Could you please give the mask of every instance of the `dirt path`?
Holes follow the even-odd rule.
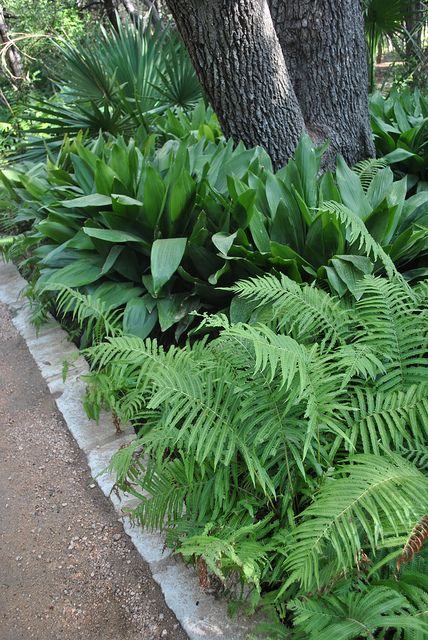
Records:
[[[83,455],[70,435],[24,342],[14,329],[5,306],[0,304],[0,640],[154,640],[160,638],[183,640],[188,638],[164,602],[161,591],[152,579],[148,568],[123,532],[113,508],[92,480]]]

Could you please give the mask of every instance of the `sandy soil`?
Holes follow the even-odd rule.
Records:
[[[84,457],[69,433],[25,344],[13,327],[6,307],[0,305],[0,640],[154,640],[158,638],[185,640],[187,636],[165,604],[161,591],[151,578],[150,571],[125,534],[110,503],[94,483]]]

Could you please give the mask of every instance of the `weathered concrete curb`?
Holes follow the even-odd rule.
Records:
[[[86,388],[80,377],[88,372],[87,362],[79,355],[76,347],[68,339],[67,335],[53,319],[40,330],[38,336],[30,321],[29,302],[21,297],[22,291],[27,284],[14,265],[0,263],[0,301],[8,305],[11,310],[15,327],[24,339],[72,435],[86,455],[92,476],[103,492],[112,502],[123,524],[124,529],[143,558],[150,566],[154,580],[161,586],[167,605],[174,613],[191,640],[244,640],[254,625],[242,616],[232,620],[227,616],[227,604],[201,592],[196,574],[168,552],[163,550],[164,542],[161,534],[147,532],[133,525],[122,510],[133,506],[135,499],[125,494],[117,495],[111,492],[113,485],[113,477],[99,474],[107,465],[113,453],[132,440],[135,434],[130,430],[118,436],[109,413],[105,412],[101,415],[99,426],[88,419],[80,402]],[[62,379],[63,362],[67,359],[71,362],[66,383]]]

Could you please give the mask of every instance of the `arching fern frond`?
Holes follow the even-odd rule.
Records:
[[[358,244],[360,250],[363,250],[367,256],[372,256],[374,260],[379,260],[384,266],[387,276],[391,279],[394,277],[404,283],[403,277],[399,274],[392,260],[380,245],[374,239],[368,230],[362,219],[351,210],[343,204],[332,201],[322,203],[322,210],[334,215],[340,222],[346,226],[349,236],[349,242]]]
[[[371,158],[362,160],[355,164],[352,169],[355,173],[359,176],[361,184],[365,192],[368,190],[372,181],[379,171],[387,167],[388,167],[388,163],[385,159],[381,158]]]
[[[374,551],[387,532],[392,530],[396,535],[410,530],[414,522],[428,511],[428,479],[412,465],[397,456],[385,457],[361,454],[354,457],[350,463],[340,468],[334,478],[327,480],[315,500],[302,514],[301,521],[291,535],[285,563],[289,576],[284,588],[298,581],[306,591],[320,585],[320,568],[323,552],[327,545],[334,550],[335,558],[332,568],[336,574],[353,568],[358,550],[368,546]]]
[[[384,279],[366,275],[359,285],[361,296],[356,304],[357,318],[363,328],[355,335],[357,341],[370,347],[381,359],[385,368],[385,373],[379,376],[376,387],[381,391],[402,389],[412,384],[428,381],[427,355],[428,347],[428,324],[426,315],[418,305],[418,301],[407,289],[396,282],[390,282]]]
[[[415,449],[420,446],[419,450],[422,454],[428,440],[428,382],[417,385],[412,385],[405,391],[383,392],[379,391],[375,392],[368,388],[356,388],[352,411],[348,412],[344,419],[350,426],[349,436],[352,442],[352,451],[362,451],[366,453],[374,453],[379,455],[386,450],[398,451],[403,447]]]
[[[113,310],[109,308],[106,302],[71,288],[64,285],[56,285],[54,289],[59,291],[56,300],[56,307],[59,314],[63,315],[70,314],[73,320],[76,321],[80,329],[84,329],[91,337],[93,342],[99,343],[105,336],[114,336],[121,333],[121,321],[123,313],[118,310]]]
[[[394,589],[382,586],[369,587],[363,592],[350,592],[343,594],[329,594],[322,597],[315,597],[303,600],[295,600],[291,603],[291,607],[295,613],[295,624],[297,628],[305,631],[309,640],[351,640],[355,638],[375,638],[380,630],[385,630],[392,628],[420,633],[428,633],[428,625],[419,617],[414,615],[413,608],[405,597]]]
[[[240,297],[256,302],[260,306],[272,308],[272,317],[278,319],[281,330],[290,334],[297,340],[304,343],[313,340],[322,339],[333,344],[343,344],[349,334],[351,318],[344,304],[336,298],[321,290],[309,285],[301,285],[282,275],[278,278],[271,275],[240,281],[232,288]]]

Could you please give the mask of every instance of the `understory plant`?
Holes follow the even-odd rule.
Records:
[[[409,187],[415,187],[416,191],[427,190],[428,183],[428,96],[417,90],[406,88],[399,91],[395,87],[385,99],[378,91],[370,97],[370,107],[372,124],[378,156],[385,158],[400,175],[407,175]]]
[[[146,136],[142,147],[121,138],[106,139],[102,136],[88,145],[82,136],[73,141],[66,140],[59,154],[42,165],[2,171],[3,199],[15,204],[16,216],[8,223],[32,225],[8,251],[15,256],[21,251],[32,272],[31,292],[44,290],[42,301],[54,299],[48,294],[66,286],[103,300],[112,308],[125,308],[126,330],[143,338],[155,331],[173,331],[177,340],[194,322],[194,310],[228,310],[232,295],[228,289],[241,278],[283,273],[297,282],[315,281],[340,295],[358,296],[358,282],[368,273],[393,275],[400,271],[406,280],[418,280],[427,276],[428,232],[428,191],[407,197],[407,179],[395,180],[392,171],[381,161],[365,161],[352,170],[339,157],[336,173],[319,174],[323,149],[314,149],[308,137],[302,138],[293,160],[275,174],[267,154],[261,149],[248,150],[216,138],[215,125],[208,127],[205,109],[197,108],[191,117],[169,113],[162,136],[168,138],[160,148],[152,136]],[[193,131],[185,141],[180,141],[180,126]],[[128,323],[131,308],[133,321]]]
[[[151,25],[139,20],[135,23],[130,21],[122,23],[119,19],[116,27],[101,27],[90,42],[77,44],[65,39],[55,42],[57,58],[60,62],[52,78],[58,91],[51,98],[34,100],[30,104],[25,117],[31,125],[23,147],[23,157],[39,159],[46,153],[46,146],[51,149],[58,148],[65,135],[75,135],[84,131],[89,137],[96,138],[100,131],[111,134],[138,137],[138,131],[150,131],[157,117],[170,109],[191,110],[201,98],[200,86],[184,46],[175,30],[157,27],[153,32]]]
[[[220,588],[245,601],[250,610],[263,605],[274,619],[262,629],[276,638],[355,640],[362,638],[424,639],[428,631],[427,551],[423,544],[428,536],[428,360],[428,289],[425,282],[412,289],[401,280],[364,276],[356,300],[341,299],[308,284],[298,284],[287,277],[270,275],[239,282],[234,287],[236,309],[253,307],[249,322],[232,322],[224,315],[205,316],[201,322],[212,338],[165,349],[155,340],[123,335],[117,316],[105,309],[91,310],[91,300],[65,287],[59,300],[63,310],[71,309],[81,322],[91,314],[95,345],[86,352],[92,366],[86,407],[92,417],[106,404],[122,420],[138,426],[138,439],[114,456],[110,468],[116,473],[118,487],[140,499],[132,515],[146,527],[165,529],[169,546],[186,558],[197,562],[204,584],[211,573]]]

